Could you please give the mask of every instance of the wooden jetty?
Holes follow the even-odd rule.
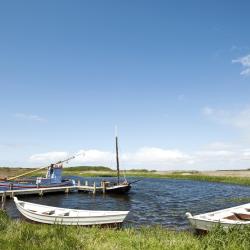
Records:
[[[93,194],[100,193],[100,192],[105,193],[106,189],[106,185],[102,182],[100,186],[96,186],[96,184],[94,181],[93,185],[88,185],[88,183],[86,180],[85,185],[81,185],[80,181],[79,183],[78,181],[78,185],[72,186],[49,187],[43,188],[35,188],[27,189],[29,188],[24,189],[12,190],[0,191],[0,197],[12,197],[22,195],[32,195],[37,194],[41,196],[44,194],[49,193],[57,193],[61,192],[68,193],[75,191],[92,192]]]
[[[105,182],[101,182],[101,186],[96,186],[96,184],[94,181],[93,185],[89,185],[87,180],[86,182],[85,180],[85,185],[81,185],[80,181],[78,181],[77,185],[73,186],[69,186],[51,187],[42,188],[36,187],[38,188],[12,190],[0,191],[0,197],[1,205],[0,210],[5,210],[5,205],[6,199],[7,197],[12,198],[15,196],[34,195],[38,194],[36,195],[42,196],[47,193],[61,193],[82,192],[89,192],[94,194],[98,193],[102,193],[105,194],[106,192],[106,187]]]

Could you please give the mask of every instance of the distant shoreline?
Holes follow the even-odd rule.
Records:
[[[246,185],[250,185],[250,170],[232,170],[210,171],[158,171],[142,169],[135,169],[131,170],[127,170],[124,174],[128,177],[149,178],[168,178],[175,179],[194,180],[201,181],[216,182],[233,184]],[[72,175],[84,177],[116,177],[116,171],[109,168],[100,166],[96,167],[88,166],[82,166],[80,167],[70,167],[64,168],[63,175]],[[27,172],[32,168],[16,168],[0,167],[0,177],[7,177],[18,175]],[[45,170],[42,170],[37,172],[35,176],[40,176],[45,174]],[[120,174],[123,175],[123,172]]]

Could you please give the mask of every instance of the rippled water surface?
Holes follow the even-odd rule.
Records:
[[[250,203],[250,187],[217,183],[213,183],[187,180],[161,179],[156,179],[146,178],[139,182],[134,184],[129,194],[125,195],[107,195],[99,194],[95,195],[81,192],[79,193],[76,192],[68,194],[47,194],[42,197],[36,196],[25,196],[18,198],[26,201],[61,207],[83,209],[106,210],[129,210],[130,212],[126,219],[125,226],[153,225],[160,224],[169,228],[184,229],[189,226],[184,214],[188,211],[194,214],[202,213],[212,211],[242,204],[248,201],[242,202],[241,198],[249,198]],[[17,210],[13,201],[8,199],[6,203],[6,208],[9,215],[15,218],[21,217]],[[87,180],[91,183],[100,183],[101,178],[81,178],[82,181]],[[129,182],[135,179],[130,177]]]

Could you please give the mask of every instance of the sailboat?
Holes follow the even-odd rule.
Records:
[[[102,184],[105,185],[105,189],[107,193],[112,193],[121,194],[128,193],[131,188],[131,183],[128,182],[125,177],[123,181],[120,180],[120,169],[119,158],[118,141],[118,137],[116,133],[115,139],[116,155],[116,162],[117,178],[117,182],[113,182],[103,181]]]

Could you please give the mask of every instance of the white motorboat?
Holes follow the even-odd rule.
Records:
[[[196,215],[194,216],[190,213],[186,213],[186,216],[190,223],[192,227],[196,229],[197,230],[205,231],[209,231],[218,225],[220,225],[225,229],[227,230],[229,228],[237,226],[237,227],[250,226],[250,203],[242,205],[212,212]]]
[[[91,225],[114,224],[119,224],[123,222],[127,215],[128,215],[129,211],[106,211],[84,210],[79,210],[75,209],[63,208],[48,206],[27,202],[22,201],[15,197],[14,196],[14,201],[18,209],[22,215],[30,220],[37,222],[48,224],[76,225]]]

